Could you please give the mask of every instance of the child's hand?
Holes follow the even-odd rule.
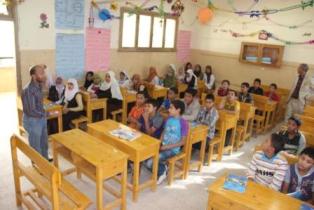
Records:
[[[66,107],[63,108],[63,113],[66,114],[69,112],[69,109]]]

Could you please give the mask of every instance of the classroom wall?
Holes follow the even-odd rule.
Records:
[[[54,29],[54,1],[28,0],[18,5],[18,15],[19,41],[21,60],[21,69],[22,85],[24,86],[29,80],[28,70],[31,65],[42,63],[47,64],[49,70],[53,75],[55,72],[55,34],[62,31]],[[171,63],[180,64],[176,59],[176,52],[121,52],[117,51],[119,38],[119,20],[112,20],[114,21],[99,22],[95,22],[95,26],[111,29],[110,69],[117,71],[124,69],[128,70],[132,75],[135,71],[142,75],[146,75],[146,69],[152,65],[157,66],[163,75],[167,65]],[[186,19],[189,24],[189,18],[191,14],[195,16],[197,9],[197,5],[186,0],[185,12],[180,21],[179,28],[181,30],[191,30],[191,26],[181,22]],[[39,29],[40,22],[39,15],[45,12],[48,16],[48,22],[51,26],[47,29]],[[89,2],[91,1],[86,0],[85,9],[85,26],[88,26],[87,21],[89,14]],[[152,0],[146,6],[158,5],[160,1]],[[77,33],[84,33],[84,31],[66,30],[61,32]],[[170,12],[169,5],[165,3],[165,10]],[[117,1],[121,7],[126,5],[120,1]],[[142,3],[143,1],[140,0],[131,2],[138,2]],[[119,15],[119,11],[113,14]]]
[[[15,66],[13,67],[0,67],[0,71],[1,77],[2,82],[0,82],[0,93],[8,92],[12,92],[16,90],[16,73]]]
[[[310,64],[312,74],[314,67],[314,45],[295,45],[285,46],[284,55],[284,62],[281,68],[271,68],[239,63],[239,57],[242,41],[256,42],[282,45],[282,43],[270,39],[266,41],[259,40],[257,36],[250,37],[234,38],[228,33],[219,32],[220,29],[231,30],[245,34],[264,29],[274,34],[283,39],[298,41],[302,41],[314,39],[314,7],[303,10],[299,9],[280,13],[269,16],[276,22],[291,25],[298,24],[312,19],[312,22],[298,29],[291,29],[275,25],[265,20],[261,20],[245,24],[242,22],[252,21],[257,18],[244,17],[240,17],[234,14],[220,11],[215,11],[213,20],[209,24],[205,25],[195,24],[192,40],[192,46],[193,50],[191,59],[193,63],[199,63],[203,66],[210,64],[212,65],[218,81],[225,79],[229,79],[232,83],[237,85],[244,81],[251,82],[255,77],[260,77],[263,83],[268,84],[275,82],[281,87],[286,88],[290,88],[295,77],[298,64],[302,62]],[[280,8],[301,3],[297,0],[262,0],[251,10],[258,10],[266,8]],[[253,0],[243,0],[239,1],[231,1],[238,10],[245,10],[252,4]],[[216,7],[230,10],[231,8],[227,1],[213,0],[213,2]],[[303,36],[304,33],[311,33],[313,36]],[[218,32],[214,31],[218,28]]]

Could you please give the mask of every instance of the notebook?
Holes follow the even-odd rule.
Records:
[[[136,139],[141,136],[141,133],[135,130],[123,125],[120,125],[120,127],[109,132],[112,135],[121,139],[128,141],[132,141]]]
[[[233,191],[241,193],[244,193],[246,189],[248,178],[244,176],[232,175],[231,173],[226,179],[223,186],[224,189]]]

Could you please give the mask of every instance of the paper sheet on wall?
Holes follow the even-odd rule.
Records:
[[[58,33],[56,37],[56,71],[58,76],[61,76],[67,79],[70,78],[76,78],[78,79],[82,77],[84,73],[84,38],[83,34],[66,34]]]
[[[106,29],[91,28],[87,28],[86,31],[86,36],[85,45],[86,53],[85,51],[86,56],[85,65],[86,65],[85,70],[88,71],[103,71],[108,70],[109,66],[110,43],[110,30]]]
[[[181,62],[187,62],[189,59],[191,53],[190,48],[191,50],[191,31],[180,31],[178,32],[177,43],[177,60]]]
[[[58,29],[83,29],[84,21],[84,0],[55,0],[55,27]]]

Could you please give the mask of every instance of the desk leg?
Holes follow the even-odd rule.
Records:
[[[231,141],[230,145],[231,149],[230,147],[229,155],[231,155],[233,151],[233,147],[235,140],[236,131],[236,127],[235,127],[233,128],[232,129]]]
[[[152,177],[153,182],[152,189],[154,191],[156,190],[157,186],[157,175],[158,171],[159,157],[159,153],[157,152],[155,156],[151,157],[153,158],[153,162]]]
[[[58,121],[58,131],[60,134],[63,130],[62,114],[62,109],[60,112],[59,110]]]
[[[128,104],[125,102],[123,102],[123,103],[122,107],[123,105],[122,110],[123,108],[122,115],[122,123],[125,124],[126,124],[127,118],[127,108]]]
[[[266,117],[264,129],[264,132],[268,129],[270,120],[270,116],[271,112],[267,111],[266,113]]]
[[[203,164],[204,162],[205,154],[205,150],[207,141],[207,137],[206,136],[204,140],[200,142],[201,144],[200,155],[199,153],[200,157],[199,156],[200,160],[200,163],[198,167],[198,171],[199,173],[202,169]]]
[[[102,210],[103,208],[103,172],[102,170],[104,169],[97,168],[96,171],[96,198],[97,206],[97,210]]]
[[[187,154],[186,155],[188,156],[186,156],[183,168],[184,169],[183,174],[183,179],[186,179],[188,175],[188,173],[190,169],[190,163],[192,151],[192,145],[194,144],[190,143],[188,146]]]
[[[138,199],[139,182],[139,177],[140,163],[138,159],[137,158],[134,162],[133,180],[133,200],[135,203]]]
[[[121,175],[121,208],[119,209],[124,210],[126,209],[126,200],[127,184],[127,159],[124,164],[124,170],[122,174]]]
[[[57,146],[55,142],[56,141],[52,141],[52,147],[53,155],[53,159],[54,167],[55,165],[58,169],[59,168],[58,165],[58,159]]]

